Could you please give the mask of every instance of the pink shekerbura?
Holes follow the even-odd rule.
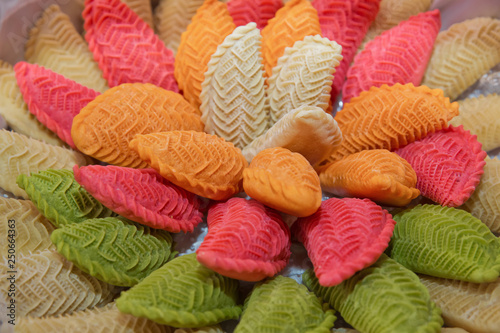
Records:
[[[24,99],[31,113],[37,117],[37,119],[49,129],[54,132],[65,142],[72,147],[76,149],[75,145],[71,136],[71,128],[74,117],[79,114],[80,110],[99,95],[98,92],[81,85],[63,76],[43,67],[25,62],[18,62],[14,67],[16,79]]]
[[[375,18],[378,12],[380,0],[313,0],[312,5],[318,12],[321,30],[323,36],[337,43],[342,46],[342,54],[343,58],[335,73],[331,92],[332,100],[334,102],[345,80],[346,73],[354,57],[366,34],[371,23]]]
[[[174,58],[173,51],[167,48],[150,27],[134,12],[126,5],[119,0],[85,0],[85,8],[82,14],[85,22],[84,27],[86,31],[85,37],[93,54],[111,88],[124,83],[151,83],[168,90],[179,92],[174,76]]]
[[[322,286],[334,286],[351,277],[358,271],[371,265],[377,260],[387,247],[394,229],[395,222],[387,211],[368,199],[343,198],[343,199],[332,198],[322,202],[318,212],[308,217],[300,218],[292,225],[292,232],[299,241],[303,243],[314,266],[314,271]]]
[[[137,169],[114,166],[91,165],[84,167],[75,166],[73,170],[76,181],[95,198],[105,206],[122,216],[153,228],[166,230],[170,232],[190,232],[202,221],[202,214],[199,209],[200,201],[197,196],[174,185],[169,182],[152,169]]]
[[[482,150],[482,145],[477,140],[477,136],[465,131],[462,125],[456,127],[450,126],[445,129],[430,134],[423,138],[395,151],[399,155],[410,163],[417,175],[417,187],[423,196],[427,197],[443,206],[457,207],[463,204],[471,195],[480,181],[485,163],[486,152]]]
[[[254,0],[250,1],[246,0],[232,0],[227,3],[228,10],[236,26],[243,26],[251,22],[255,22],[258,29],[263,29],[267,24],[268,20],[274,17],[277,10],[283,6],[282,0]]]
[[[285,267],[289,260],[291,253],[291,239],[289,230],[282,220],[278,212],[265,206],[254,199],[246,200],[242,198],[232,198],[225,202],[218,203],[210,208],[207,216],[208,232],[196,253],[198,261],[207,267],[223,275],[236,279],[248,281],[258,281],[268,277],[272,277]]]
[[[354,58],[354,62],[347,72],[347,79],[343,87],[343,101],[348,102],[352,97],[356,97],[363,91],[369,90],[373,86],[379,87],[384,84],[393,85],[397,83],[405,84],[412,83],[416,86],[420,84],[432,52],[434,43],[441,26],[440,11],[436,10],[422,13],[412,17],[393,28],[386,31],[368,43],[363,50]]]

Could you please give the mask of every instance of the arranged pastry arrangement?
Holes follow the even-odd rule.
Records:
[[[0,197],[0,267],[0,294],[7,304],[16,303],[15,313],[3,323],[18,332],[359,332],[363,333],[438,332],[500,333],[500,160],[486,153],[500,147],[500,97],[496,94],[462,99],[466,90],[500,61],[500,20],[481,16],[441,29],[440,10],[430,10],[431,0],[228,0],[161,0],[154,7],[149,0],[84,0],[84,31],[83,38],[56,4],[46,8],[31,30],[25,48],[25,60],[12,65],[0,60],[0,113],[11,130],[0,130],[0,187],[6,195]],[[15,271],[15,294],[8,293],[11,273]],[[181,235],[195,235],[187,242]]]

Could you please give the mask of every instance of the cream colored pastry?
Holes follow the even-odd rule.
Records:
[[[63,13],[57,5],[52,5],[45,10],[40,18],[30,32],[29,38],[26,44],[25,58],[28,62],[37,64],[49,69],[83,85],[100,92],[103,92],[108,89],[107,82],[103,77],[102,72],[82,36],[78,34],[67,15]]]
[[[253,21],[247,25],[236,28],[232,34],[228,36],[211,57],[202,87],[200,110],[202,114],[201,120],[205,125],[205,132],[217,135],[232,143],[237,147],[242,149],[267,130],[268,122],[268,104],[265,89],[264,69],[261,51],[261,39],[260,32]]]
[[[20,134],[0,129],[0,187],[14,194],[14,195],[28,199],[26,192],[17,186],[16,181],[17,176],[21,174],[28,174],[51,168],[54,169],[72,169],[75,164],[81,166],[89,164],[90,159],[78,152],[68,149],[47,144],[38,140],[32,139]]]
[[[332,116],[319,107],[304,105],[288,113],[272,126],[267,132],[256,139],[243,149],[242,153],[249,162],[261,151],[268,148],[278,147],[282,147],[301,154],[314,166],[328,157],[339,147],[342,140],[342,134],[336,122]]]
[[[500,20],[486,17],[480,17],[461,22],[453,25],[448,29],[439,33],[435,42],[433,52],[421,84],[433,89],[438,88],[444,90],[444,95],[452,100],[456,98],[490,69],[500,62]]]
[[[131,9],[142,19],[152,28],[154,27],[153,21],[153,17],[151,1],[149,0],[120,0],[124,3]]]

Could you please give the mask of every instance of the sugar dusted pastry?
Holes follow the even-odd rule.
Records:
[[[114,87],[126,83],[150,83],[167,90],[178,92],[179,88],[174,77],[174,56],[172,50],[168,49],[151,28],[133,11],[126,5],[118,0],[85,0],[85,8],[82,14],[84,19],[85,37],[97,63],[103,72],[103,76],[107,79],[110,87]]]
[[[375,333],[390,332],[439,332],[443,323],[441,316],[441,311],[431,299],[425,286],[420,282],[418,277],[412,272],[383,254],[375,264],[361,271],[339,285],[327,288],[320,285],[312,270],[306,271],[303,275],[304,284],[318,296],[339,312],[345,321],[361,332],[371,332]]]
[[[173,258],[176,253],[172,251],[173,240],[170,234],[163,230],[154,229],[134,223],[122,217],[106,217],[108,218],[89,219],[80,223],[74,223],[58,229],[51,233],[51,241],[56,245],[57,251],[83,271],[103,281],[113,285],[130,287],[138,283],[168,261]]]
[[[26,61],[37,64],[51,70],[85,86],[100,92],[103,92],[108,89],[107,81],[103,78],[103,74],[82,36],[78,33],[67,15],[61,11],[57,5],[50,5],[43,13],[41,17],[30,31],[30,35],[25,47],[25,57]]]
[[[354,58],[354,62],[347,72],[347,79],[342,89],[342,98],[344,103],[357,96],[363,91],[369,90],[373,86],[379,87],[384,84],[390,85],[412,83],[416,86],[420,84],[433,49],[434,42],[441,26],[440,13],[438,9],[422,13],[412,17],[393,28],[384,32],[365,45],[364,49]]]
[[[315,213],[321,204],[322,193],[318,176],[305,157],[298,153],[292,152],[285,148],[277,147],[263,150],[256,155],[252,160],[249,166],[243,171],[243,187],[246,194],[272,208],[290,215],[302,217]]]
[[[486,225],[469,213],[458,209],[436,205],[417,205],[416,207],[408,209],[395,215],[396,224],[391,242],[390,256],[401,264],[415,272],[434,276],[478,283],[491,282],[498,279],[500,271],[500,240],[490,231]]]
[[[216,52],[217,48],[224,40],[236,27],[227,9],[227,5],[216,0],[206,0],[192,19],[186,30],[182,35],[175,62],[175,77],[187,101],[197,108],[201,105],[200,95],[202,90],[202,84],[212,55]]]
[[[100,307],[110,302],[119,290],[115,287],[102,282],[87,274],[82,272],[58,253],[52,250],[46,250],[39,253],[23,256],[16,256],[16,315],[20,317],[28,316],[35,317],[52,316],[62,314],[70,314],[74,312],[96,307]],[[7,259],[0,263],[1,270],[0,277],[1,294],[7,299],[8,284]]]
[[[415,171],[418,179],[416,186],[423,196],[427,197],[443,206],[457,207],[463,204],[471,195],[480,181],[485,163],[484,160],[487,154],[481,148],[481,144],[477,141],[476,136],[464,130],[462,126],[457,127],[449,126],[449,127],[433,133],[428,134],[425,138],[416,141],[394,151],[409,163]]]
[[[249,162],[261,151],[268,148],[278,147],[282,147],[301,154],[314,166],[325,159],[332,154],[332,152],[340,146],[342,139],[342,134],[336,122],[331,115],[325,112],[322,108],[311,106],[301,106],[285,115],[272,126],[267,132],[256,139],[243,149],[243,154]]]
[[[89,159],[77,152],[65,148],[53,146],[31,138],[12,132],[4,130],[0,130],[0,174],[3,174],[0,178],[0,187],[7,191],[12,192],[14,195],[28,199],[27,193],[16,185],[16,178],[21,174],[28,174],[51,168],[54,169],[71,169],[76,164],[81,166],[88,164]]]
[[[292,47],[296,41],[304,40],[304,37],[311,35],[317,35],[321,34],[320,26],[317,12],[307,0],[291,0],[283,7],[277,11],[275,17],[268,21],[268,25],[262,30],[262,47],[265,69],[267,77],[271,77],[273,68],[277,65],[279,59],[284,53],[286,47]]]
[[[41,252],[48,249],[55,250],[54,246],[49,239],[51,233],[55,228],[37,209],[31,201],[0,197],[0,214],[3,218],[0,222],[0,234],[4,235],[0,240],[1,258],[8,257],[8,249],[10,234],[15,241],[15,250],[17,255],[27,255]],[[8,221],[15,221],[15,235],[10,230]]]
[[[268,129],[268,105],[261,50],[261,37],[255,23],[249,23],[248,25],[236,28],[217,49],[210,60],[203,84],[200,98],[202,103],[200,107],[202,121],[205,125],[205,132],[217,135],[232,143],[237,147],[242,149]]]
[[[55,226],[59,228],[72,223],[81,223],[88,219],[115,216],[117,215],[98,201],[82,187],[75,180],[72,170],[61,169],[59,170],[47,169],[36,173],[32,172],[31,175],[22,174],[17,177],[17,183],[20,188],[25,190],[30,199],[48,220]]]
[[[394,206],[404,206],[408,204],[420,194],[419,190],[415,188],[417,183],[417,175],[409,163],[396,154],[384,149],[376,149],[372,150],[366,150],[346,156],[340,160],[331,163],[324,166],[319,174],[322,188],[323,190],[339,196],[346,196],[362,198],[368,198],[374,201],[385,205]]]
[[[152,28],[154,28],[153,21],[153,17],[151,1],[149,0],[120,0],[124,3],[131,9],[143,20]]]
[[[328,332],[333,325],[336,319],[333,310],[323,307],[321,302],[312,292],[308,291],[306,287],[287,277],[281,276],[276,277],[256,285],[245,301],[245,307],[239,323],[233,332],[238,333],[267,332]]]
[[[395,222],[389,213],[368,199],[342,198],[344,199],[331,198],[323,202],[318,211],[309,217],[299,218],[292,226],[292,233],[305,247],[314,267],[314,272],[322,286],[334,286],[351,277],[357,272],[375,263],[380,256],[388,246],[394,228]]]
[[[462,92],[470,86],[491,68],[500,62],[500,20],[498,19],[483,17],[478,17],[455,24],[445,31],[440,32],[436,40],[434,49],[423,79],[422,84],[432,88],[438,88],[443,90],[445,95],[452,100],[456,99]]]
[[[76,150],[71,134],[71,128],[73,119],[88,103],[96,98],[100,94],[94,90],[81,85],[63,76],[43,67],[25,62],[18,62],[14,67],[18,84],[24,99],[28,106],[30,112],[36,116],[38,120],[59,136],[59,138]]]
[[[482,145],[482,150],[487,151],[500,147],[500,95],[494,94],[490,94],[485,96],[482,95],[476,98],[471,98],[459,101],[458,100],[459,106],[460,114],[451,120],[449,124],[456,126],[463,125],[464,129],[469,130],[472,134],[477,135],[477,139]]]
[[[279,59],[268,81],[269,86],[268,91],[270,105],[271,125],[275,123],[287,113],[301,106],[316,106],[326,111],[329,104],[333,75],[342,58],[342,49],[339,44],[317,35],[307,37],[294,43],[292,47],[286,48],[283,55]]]
[[[338,43],[342,48],[342,59],[336,70],[331,92],[332,102],[335,102],[337,95],[341,92],[345,79],[346,73],[364,36],[366,33],[370,24],[375,18],[379,9],[380,0],[352,0],[342,1],[320,0],[313,0],[312,5],[317,10],[323,37],[327,38]]]
[[[198,261],[205,266],[224,276],[245,281],[258,281],[275,275],[287,265],[291,254],[290,250],[291,244],[290,231],[283,221],[279,213],[267,207],[255,200],[247,200],[243,198],[232,198],[225,202],[218,203],[210,207],[207,217],[207,222],[209,230],[202,243],[196,251]]]
[[[420,275],[420,279],[429,291],[431,298],[442,311],[443,320],[447,326],[455,326],[463,328],[470,332],[491,333],[497,333],[500,326],[500,318],[497,313],[500,313],[500,303],[498,299],[498,295],[500,291],[500,279],[490,283],[483,283],[479,284],[475,283],[432,277],[424,275]]]
[[[500,235],[500,160],[497,158],[492,158],[486,157],[485,161],[484,172],[478,185],[470,197],[461,208],[471,213],[475,217],[479,219],[488,226],[491,231]]]
[[[193,17],[196,13],[197,9],[203,5],[204,0],[160,0],[160,1],[154,12],[155,29],[161,39],[169,49],[173,50],[174,54],[176,53],[181,41],[181,35],[187,28]]]
[[[131,149],[137,152],[139,156],[164,177],[173,183],[195,194],[215,200],[225,200],[242,190],[243,171],[248,165],[240,150],[231,143],[219,137],[201,132],[187,131],[172,131],[170,132],[156,133],[145,135],[137,135],[130,143]]]
[[[188,130],[203,131],[203,125],[197,112],[181,95],[150,84],[135,83],[121,85],[108,90],[88,104],[80,112],[73,120],[71,134],[76,147],[82,152],[104,162],[126,167],[144,168],[148,166],[135,152],[129,148],[129,143],[136,134],[145,134],[165,131],[180,130]]]
[[[229,12],[233,19],[236,26],[241,26],[246,25],[251,22],[255,22],[258,29],[263,29],[267,24],[269,20],[273,18],[278,10],[283,6],[282,0],[256,0],[252,1],[242,0],[232,0],[227,3]]]
[[[428,134],[446,127],[448,121],[458,114],[458,103],[453,103],[438,89],[433,90],[423,86],[415,87],[412,83],[404,85],[398,84],[392,86],[372,87],[369,91],[361,93],[358,97],[352,99],[335,117],[343,136],[343,140],[339,148],[330,156],[329,161],[337,160],[347,155],[367,149],[382,149],[393,150],[422,138]]]
[[[17,83],[13,66],[0,60],[0,114],[5,120],[11,129],[19,133],[50,144],[59,146],[63,146],[64,142],[60,140],[57,136],[44,125],[38,121],[34,115],[29,112],[28,107],[24,101],[20,90]]]
[[[216,324],[225,320],[238,318],[241,313],[241,306],[237,305],[238,281],[223,276],[201,265],[196,259],[196,254],[192,253],[175,258],[151,274],[138,284],[130,289],[122,293],[116,302],[119,310],[124,313],[129,313],[135,316],[148,318],[158,323],[178,327],[201,327]]]
[[[185,190],[170,183],[156,171],[152,169],[137,169],[112,166],[93,165],[80,168],[74,166],[75,179],[95,198],[104,205],[124,217],[152,228],[166,230],[170,232],[191,232],[202,220],[203,215],[199,209],[201,203],[197,196]]]
[[[144,318],[140,318],[120,312],[117,308],[115,303],[110,303],[104,306],[76,312],[69,315],[54,316],[42,318],[27,317],[19,318],[16,324],[16,332],[23,333],[46,332],[71,333],[75,332],[84,333],[103,333],[107,332],[122,333],[140,332],[147,333],[175,333],[174,328],[157,324],[150,320]],[[208,332],[211,333],[219,333],[217,332]]]
[[[432,0],[381,0],[379,10],[375,19],[370,26],[363,40],[363,44],[365,44],[383,32],[397,26],[400,22],[408,20],[410,17],[426,11],[431,7]]]

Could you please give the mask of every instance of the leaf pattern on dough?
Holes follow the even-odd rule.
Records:
[[[351,99],[335,117],[343,136],[343,140],[339,148],[328,158],[329,162],[340,159],[344,156],[368,149],[381,149],[394,150],[424,137],[428,134],[446,127],[448,121],[458,114],[458,103],[453,103],[438,89],[433,90],[423,86],[416,87],[410,83],[404,85],[398,84],[391,86],[372,87],[369,91],[363,92],[358,97]]]
[[[43,12],[41,17],[30,31],[29,37],[25,47],[25,58],[28,62],[38,64],[82,85],[100,92],[105,92],[108,88],[107,81],[103,78],[103,74],[82,36],[77,32],[68,15],[62,12],[57,5],[51,5]]]
[[[331,198],[322,202],[321,206],[316,213],[308,217],[298,219],[292,226],[292,233],[305,247],[314,267],[315,274],[318,278],[322,286],[334,286],[351,277],[357,272],[373,264],[381,255],[388,246],[394,228],[395,222],[389,213],[368,199]]]
[[[35,64],[30,64],[26,62],[18,62],[14,67],[18,84],[24,99],[28,106],[30,112],[36,116],[38,120],[59,136],[59,138],[76,150],[76,148],[71,137],[71,128],[74,117],[91,101],[97,97],[99,93],[50,70]]]
[[[490,158],[487,156],[485,160],[484,172],[479,183],[470,197],[460,208],[467,211],[487,225],[490,230],[496,234],[500,234],[500,160],[497,158]]]
[[[319,175],[322,189],[339,196],[347,196],[361,198],[368,198],[374,201],[385,205],[394,206],[404,206],[408,204],[420,194],[419,190],[415,188],[417,183],[417,175],[409,163],[405,160],[396,154],[383,149],[377,149],[373,150],[366,150],[352,154],[324,166]]]
[[[205,125],[205,132],[217,135],[232,143],[241,150],[257,137],[261,135],[268,129],[268,103],[265,84],[261,50],[261,35],[254,22],[245,26],[236,28],[217,48],[216,52],[211,57],[202,87],[200,98],[202,103],[200,107],[202,121]]]
[[[133,11],[124,3],[119,0],[85,0],[85,8],[82,14],[84,20],[85,38],[89,44],[89,47],[111,88],[126,83],[150,83],[162,88],[176,92],[180,92],[174,76],[174,56],[172,50],[168,49],[151,28]]]
[[[150,227],[176,233],[181,232],[191,232],[202,220],[203,215],[200,209],[201,202],[197,196],[185,190],[170,183],[153,169],[136,169],[112,166],[93,165],[80,168],[74,166],[75,180],[95,198],[104,205],[121,216]]]
[[[236,26],[244,26],[251,22],[255,22],[258,29],[262,29],[267,25],[268,21],[274,17],[276,13],[283,5],[282,0],[256,0],[252,1],[242,0],[232,0],[227,3],[229,13],[233,19]]]
[[[0,234],[3,235],[0,239],[0,260],[3,260],[8,254],[8,235],[12,235],[9,231],[9,221],[15,221],[15,254],[22,256],[38,253],[49,249],[55,251],[55,247],[50,240],[50,235],[55,228],[37,209],[35,205],[28,200],[19,200],[11,198],[0,197],[0,216],[2,216],[0,223]]]
[[[130,142],[130,147],[138,153],[140,157],[167,179],[178,186],[198,195],[215,200],[224,200],[239,192],[242,188],[243,171],[248,165],[240,150],[231,143],[219,137],[201,132],[187,131],[170,131],[172,132],[156,133],[145,135],[138,135]]]
[[[222,44],[224,40],[236,27],[227,9],[227,5],[216,0],[206,0],[192,19],[186,30],[182,35],[175,62],[175,77],[179,84],[179,88],[183,91],[184,96],[194,107],[199,108],[201,104],[200,95],[202,91],[202,84],[212,55],[216,52],[218,45]]]
[[[417,174],[417,187],[423,196],[427,197],[443,206],[457,207],[463,204],[471,195],[480,181],[485,163],[484,160],[487,155],[481,148],[481,144],[477,141],[476,136],[464,130],[462,126],[457,127],[449,126],[448,128],[429,134],[425,137],[395,151],[400,156],[408,161]]]
[[[138,134],[145,134],[177,130],[188,130],[203,131],[203,125],[197,112],[181,95],[150,84],[134,83],[121,85],[108,90],[88,104],[74,118],[71,131],[72,138],[77,148],[82,152],[104,162],[125,167],[144,168],[148,165],[140,159],[136,152],[129,148],[129,142]]]
[[[456,126],[463,125],[464,129],[469,130],[472,134],[477,135],[477,139],[482,145],[482,150],[487,151],[500,147],[500,108],[497,106],[500,105],[500,95],[494,94],[490,94],[485,96],[482,95],[476,98],[471,98],[459,101],[458,100],[459,106],[460,114],[449,122],[450,125]]]
[[[495,281],[499,277],[500,269],[500,239],[494,236],[485,224],[467,212],[454,208],[435,205],[419,205],[415,207],[404,211],[395,215],[393,219],[397,222],[391,242],[390,256],[401,264],[415,272],[439,277],[479,283]]]
[[[39,253],[23,256],[17,256],[16,265],[16,314],[20,317],[37,317],[52,316],[62,314],[69,314],[90,308],[101,307],[110,302],[120,290],[116,287],[102,282],[87,274],[82,272],[75,266],[58,253],[52,250],[46,250]],[[0,263],[1,270],[0,293],[7,299],[7,291],[9,287],[7,259]]]
[[[102,307],[97,307],[76,312],[69,315],[54,316],[41,318],[27,317],[19,318],[16,324],[16,333],[50,332],[67,333],[79,332],[80,333],[103,333],[107,332],[120,333],[129,333],[133,332],[150,333],[175,333],[174,328],[157,324],[147,319],[135,317],[131,315],[120,312],[114,303],[110,303]]]
[[[412,83],[416,86],[420,84],[432,52],[433,46],[441,26],[440,11],[437,9],[432,11],[422,13],[412,17],[378,36],[365,45],[364,49],[354,58],[354,62],[347,72],[347,78],[342,89],[342,98],[344,103],[349,102],[351,98],[358,96],[363,91],[367,91],[373,86],[379,87],[384,84],[393,85],[397,83],[403,84]]]
[[[52,169],[72,169],[75,164],[81,166],[86,165],[90,162],[87,157],[75,151],[60,147],[53,146],[37,140],[12,132],[4,130],[0,130],[0,175],[0,187],[12,193],[16,196],[28,199],[27,193],[18,186],[15,179],[22,174],[29,175],[43,170]]]
[[[326,38],[317,35],[315,36],[306,36],[303,40],[295,42],[292,47],[284,49],[284,55],[279,58],[271,76],[268,81],[269,85],[268,92],[270,105],[271,125],[275,123],[287,113],[299,107],[306,106],[317,106],[327,111],[330,99],[333,75],[342,58],[340,45]]]
[[[439,33],[435,43],[433,52],[421,84],[429,87],[442,89],[445,95],[452,100],[456,98],[491,68],[500,62],[500,20],[486,17],[479,17],[454,24],[448,29]]]
[[[342,141],[342,134],[334,118],[319,107],[302,106],[286,114],[279,120],[264,134],[258,137],[243,149],[242,153],[249,162],[261,151],[265,149],[277,147],[282,147],[301,154],[314,166],[328,157],[339,147]]]
[[[17,182],[18,186],[26,191],[31,201],[35,204],[38,209],[54,226],[58,228],[68,224],[80,223],[92,218],[102,218],[116,215],[109,209],[105,207],[76,182],[72,170],[62,169],[58,170],[48,169],[30,175],[22,174],[17,177]]]
[[[80,223],[67,225],[54,231],[51,236],[51,241],[56,245],[57,251],[73,263],[83,271],[103,281],[113,285],[130,287],[138,283],[154,271],[162,266],[176,254],[172,250],[173,241],[170,234],[166,231],[150,228],[133,222],[122,217],[106,217],[108,218],[89,219]]]
[[[380,0],[354,0],[342,1],[320,0],[313,0],[312,5],[318,12],[322,35],[330,40],[338,43],[342,48],[342,59],[336,70],[331,93],[331,101],[335,102],[338,94],[341,92],[345,79],[347,71],[355,55],[356,51],[359,46],[371,23],[375,18],[379,9]]]
[[[53,145],[63,146],[64,142],[60,140],[57,136],[44,125],[38,121],[34,115],[29,112],[28,107],[24,100],[16,80],[14,69],[10,64],[0,60],[0,114],[5,120],[11,129],[16,132]]]
[[[425,285],[429,292],[431,298],[442,311],[444,322],[447,326],[455,326],[463,328],[470,332],[478,332],[493,333],[497,332],[500,325],[500,318],[497,313],[500,313],[500,279],[490,283],[482,283],[480,284],[455,280],[445,279],[421,275],[419,280]]]
[[[429,293],[426,288],[415,274],[383,254],[375,264],[359,272],[349,279],[334,287],[324,287],[320,285],[312,270],[306,271],[303,275],[304,284],[318,296],[339,312],[345,321],[361,332],[394,332],[435,333],[439,332],[443,323],[440,310],[430,298]]]
[[[247,200],[243,198],[232,198],[225,202],[216,204],[210,208],[207,216],[208,232],[200,246],[196,251],[198,261],[205,266],[224,276],[245,281],[258,281],[275,275],[287,265],[291,254],[290,248],[291,244],[290,232],[278,212],[268,208],[261,203],[253,199]]]
[[[183,32],[185,32],[192,19],[196,13],[197,9],[203,5],[204,0],[160,0],[160,1],[154,12],[155,29],[157,32],[159,37],[169,49],[173,50],[174,54],[176,53],[181,42],[181,36]]]
[[[212,325],[214,326],[210,326],[198,328],[180,328],[176,329],[173,333],[225,333],[220,326],[221,325]]]
[[[324,308],[320,300],[304,286],[290,278],[282,276],[276,276],[275,278],[267,280],[256,285],[245,301],[245,307],[240,321],[233,333],[277,332],[277,326],[281,332],[322,332],[329,333],[336,319],[333,310]]]
[[[365,36],[362,44],[364,45],[385,31],[397,26],[400,22],[408,20],[412,16],[414,16],[429,10],[432,0],[381,0],[380,3],[379,10],[375,19],[370,26]],[[360,49],[364,49],[363,45]]]
[[[275,17],[268,21],[268,25],[262,30],[262,51],[264,60],[264,64],[267,77],[271,77],[274,68],[277,64],[279,58],[283,56],[286,47],[292,47],[296,41],[302,41],[306,36],[313,35],[321,35],[321,30],[317,12],[307,0],[291,0],[283,7],[276,12]]]
[[[311,215],[317,211],[321,204],[322,194],[319,177],[305,157],[298,153],[292,152],[285,148],[277,147],[266,149],[260,152],[253,158],[251,164],[243,171],[243,188],[247,195],[272,208],[290,215],[302,217]]]
[[[175,258],[151,274],[138,284],[127,291],[123,292],[116,302],[120,311],[139,317],[146,317],[158,323],[179,327],[199,327],[216,324],[225,320],[238,318],[241,313],[241,306],[237,305],[238,281],[223,276],[201,265],[196,259],[196,254],[192,253]]]

